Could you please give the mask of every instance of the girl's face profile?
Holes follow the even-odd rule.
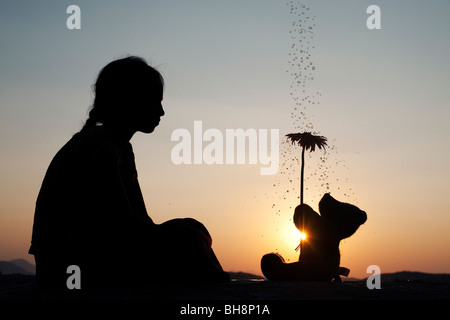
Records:
[[[145,133],[149,133],[153,132],[155,128],[159,125],[160,119],[165,113],[162,105],[163,95],[161,90],[157,93],[154,92],[154,83],[153,85],[146,86],[147,90],[143,90],[140,96],[135,103],[133,107],[136,111],[134,115],[135,127],[136,130]]]

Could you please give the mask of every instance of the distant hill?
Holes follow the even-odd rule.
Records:
[[[429,273],[413,271],[401,271],[393,273],[381,273],[381,281],[389,283],[450,283],[450,274],[441,274]],[[266,278],[258,275],[242,272],[228,272],[232,280],[256,280],[254,279],[262,280]],[[343,282],[365,282],[367,278],[362,279],[349,277],[342,277]]]
[[[254,280],[256,279],[261,280],[265,279],[265,278],[258,275],[242,272],[228,272],[232,280]]]
[[[16,259],[8,261],[18,266],[30,274],[34,274],[33,275],[36,273],[36,269],[35,265],[31,263],[24,259]]]
[[[414,271],[399,271],[401,272],[389,273],[381,273],[381,281],[383,284],[383,281],[397,283],[450,283],[450,274],[427,273]]]
[[[436,283],[450,283],[450,274],[437,274],[412,271],[399,271],[401,272],[389,273],[381,273],[381,283]],[[36,271],[35,265],[23,259],[16,259],[8,261],[0,261],[0,275],[12,275],[16,274],[25,275],[35,275]],[[264,280],[265,278],[261,276],[244,272],[228,272],[232,280]],[[342,277],[343,282],[365,282],[367,278],[359,279]]]
[[[14,259],[16,260],[6,261],[0,261],[0,274],[6,275],[17,274],[30,275],[34,275],[35,273],[35,266],[32,264],[23,259]]]

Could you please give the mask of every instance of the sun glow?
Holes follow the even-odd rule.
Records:
[[[300,238],[302,241],[306,239],[307,237],[306,233],[302,232],[300,232]]]

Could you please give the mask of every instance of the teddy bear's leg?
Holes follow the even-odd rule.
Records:
[[[275,281],[280,280],[284,280],[283,269],[284,265],[285,265],[283,257],[276,253],[271,253],[263,256],[261,260],[261,269],[265,277],[269,280],[273,280]]]
[[[283,258],[279,255],[274,253],[263,255],[261,262],[261,269],[264,275],[268,280],[277,281],[320,281],[327,282],[332,280],[336,274],[336,272],[326,264],[320,261],[311,260],[309,261],[300,261],[292,263],[285,263]]]
[[[303,260],[296,262],[292,263],[284,264],[283,269],[283,273],[285,277],[289,278],[289,280],[300,281],[317,281],[326,282],[331,281],[335,272],[333,272],[332,268],[322,261],[312,260]]]

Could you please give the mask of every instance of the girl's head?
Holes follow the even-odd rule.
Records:
[[[84,128],[92,127],[99,123],[147,133],[151,133],[159,123],[160,117],[164,115],[164,111],[161,104],[163,97],[164,81],[160,73],[155,69],[148,65],[144,59],[134,56],[130,56],[125,58],[113,61],[104,67],[100,72],[94,87],[95,99]]]

